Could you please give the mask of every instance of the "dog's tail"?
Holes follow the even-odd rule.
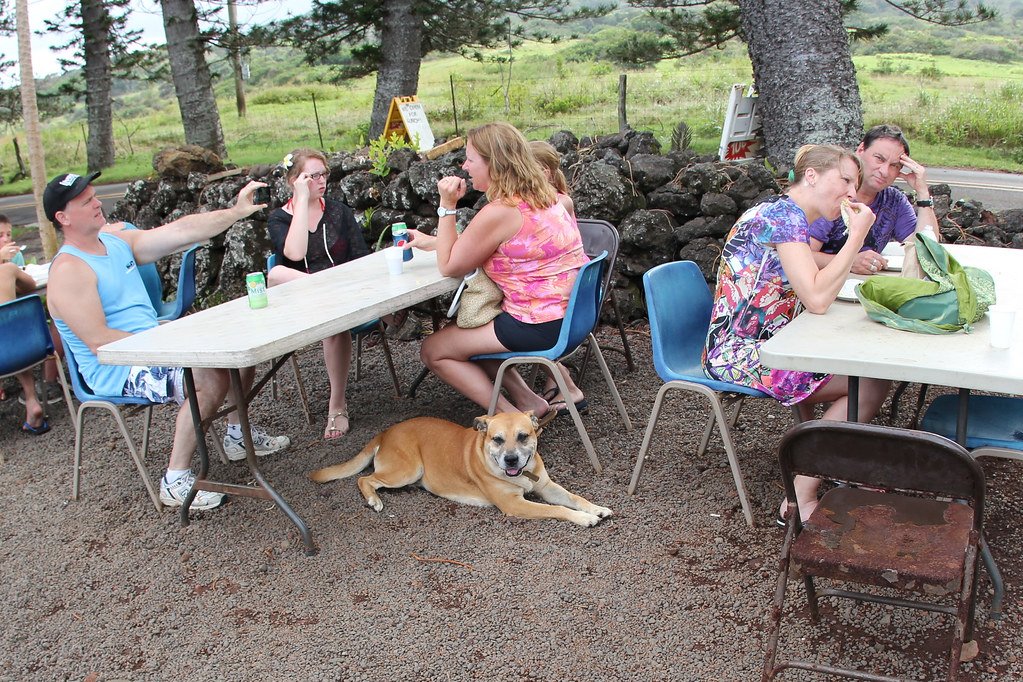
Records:
[[[373,439],[354,457],[346,462],[316,470],[308,475],[311,480],[318,483],[323,483],[352,476],[362,471],[373,461],[379,448],[381,439],[379,435]]]

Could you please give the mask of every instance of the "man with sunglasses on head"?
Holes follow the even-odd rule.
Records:
[[[934,226],[937,240],[936,227],[938,223],[926,178],[926,169],[910,157],[909,145],[900,128],[894,125],[878,125],[868,130],[855,152],[863,164],[862,177],[856,199],[870,207],[876,218],[851,269],[852,274],[871,275],[881,271],[888,264],[881,252],[890,241],[904,242],[921,226]],[[809,229],[811,247],[818,265],[823,267],[845,243],[847,230],[841,217],[833,221],[822,218],[813,223]],[[916,197],[915,208],[903,192],[892,186],[900,177],[914,190]]]
[[[95,354],[100,346],[156,326],[158,322],[137,265],[150,263],[221,233],[266,205],[253,203],[253,191],[264,183],[249,182],[239,193],[234,207],[190,215],[151,230],[129,229],[107,232],[102,206],[91,183],[100,173],[81,176],[70,173],[61,174],[47,184],[43,198],[45,214],[64,237],[64,244],[50,264],[47,306],[64,342],[66,352],[72,353],[84,381],[96,394],[140,397],[155,403],[175,402],[180,406],[167,470],[160,483],[160,501],[167,506],[181,506],[196,479],[189,468],[197,443],[183,385],[183,369],[171,367],[136,367],[100,365]],[[227,369],[196,368],[193,372],[200,415],[211,415],[224,401],[230,381]],[[232,461],[246,458],[237,412],[229,414],[225,452]],[[269,436],[253,425],[251,429],[257,455],[262,456],[285,449],[291,442],[286,436]],[[211,509],[221,505],[223,494],[199,490],[190,509]],[[250,368],[241,372],[246,391],[250,389],[254,371]]]

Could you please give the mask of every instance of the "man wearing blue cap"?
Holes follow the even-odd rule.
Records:
[[[249,182],[239,193],[234,207],[191,215],[150,230],[128,230],[112,233],[102,231],[106,224],[101,204],[91,183],[100,173],[83,176],[67,173],[50,180],[44,192],[44,209],[47,216],[64,236],[64,243],[50,266],[48,286],[48,307],[68,353],[72,353],[88,386],[98,394],[142,397],[154,402],[175,402],[180,405],[167,472],[161,480],[160,499],[167,506],[180,506],[195,481],[189,465],[197,444],[183,386],[183,370],[179,368],[100,365],[95,354],[100,346],[156,326],[157,318],[136,265],[152,262],[217,235],[265,205],[253,204],[253,191],[264,183]],[[229,384],[228,370],[199,368],[193,370],[200,414],[209,415],[223,403]],[[272,437],[253,427],[253,437],[259,456],[278,451],[291,444],[287,436]],[[191,509],[211,509],[222,503],[223,494],[200,490],[192,502]],[[229,416],[229,439],[242,440],[236,412]],[[227,453],[233,459],[244,459],[244,448],[238,458],[235,447]],[[251,369],[243,374],[243,381],[250,386],[253,373]]]

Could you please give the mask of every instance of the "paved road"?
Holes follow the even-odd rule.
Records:
[[[999,211],[1011,208],[1023,208],[1023,175],[995,172],[940,168],[928,168],[928,179],[931,184],[946,183],[952,186],[953,199],[964,199],[978,201],[986,208],[993,211]],[[31,195],[21,196],[0,198],[0,212],[9,216],[15,226],[36,223],[36,218]],[[98,185],[98,194],[107,213],[111,211],[115,202],[122,197],[128,184]]]
[[[927,179],[930,184],[946,183],[952,187],[952,198],[978,201],[986,208],[993,211],[998,211],[1014,208],[1023,208],[1023,175],[996,172],[941,168],[927,168]]]
[[[36,214],[33,196],[30,194],[17,196],[0,198],[0,213],[6,214],[15,226],[31,224],[36,224]],[[124,194],[128,184],[112,184],[108,185],[97,185],[97,194],[103,204],[105,213],[109,213],[113,209],[114,205]]]

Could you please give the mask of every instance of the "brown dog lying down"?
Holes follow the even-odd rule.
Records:
[[[374,438],[349,462],[314,471],[309,478],[321,483],[354,475],[373,463],[374,474],[358,478],[358,486],[368,505],[379,512],[384,506],[377,492],[380,487],[395,488],[417,483],[432,493],[460,503],[481,506],[496,506],[507,515],[522,518],[556,518],[591,527],[613,513],[565,490],[551,480],[536,449],[538,421],[532,413],[514,412],[476,418],[473,428],[465,428],[451,422],[429,417],[416,418],[395,425]],[[525,493],[535,493],[550,504],[542,504],[524,499]]]

